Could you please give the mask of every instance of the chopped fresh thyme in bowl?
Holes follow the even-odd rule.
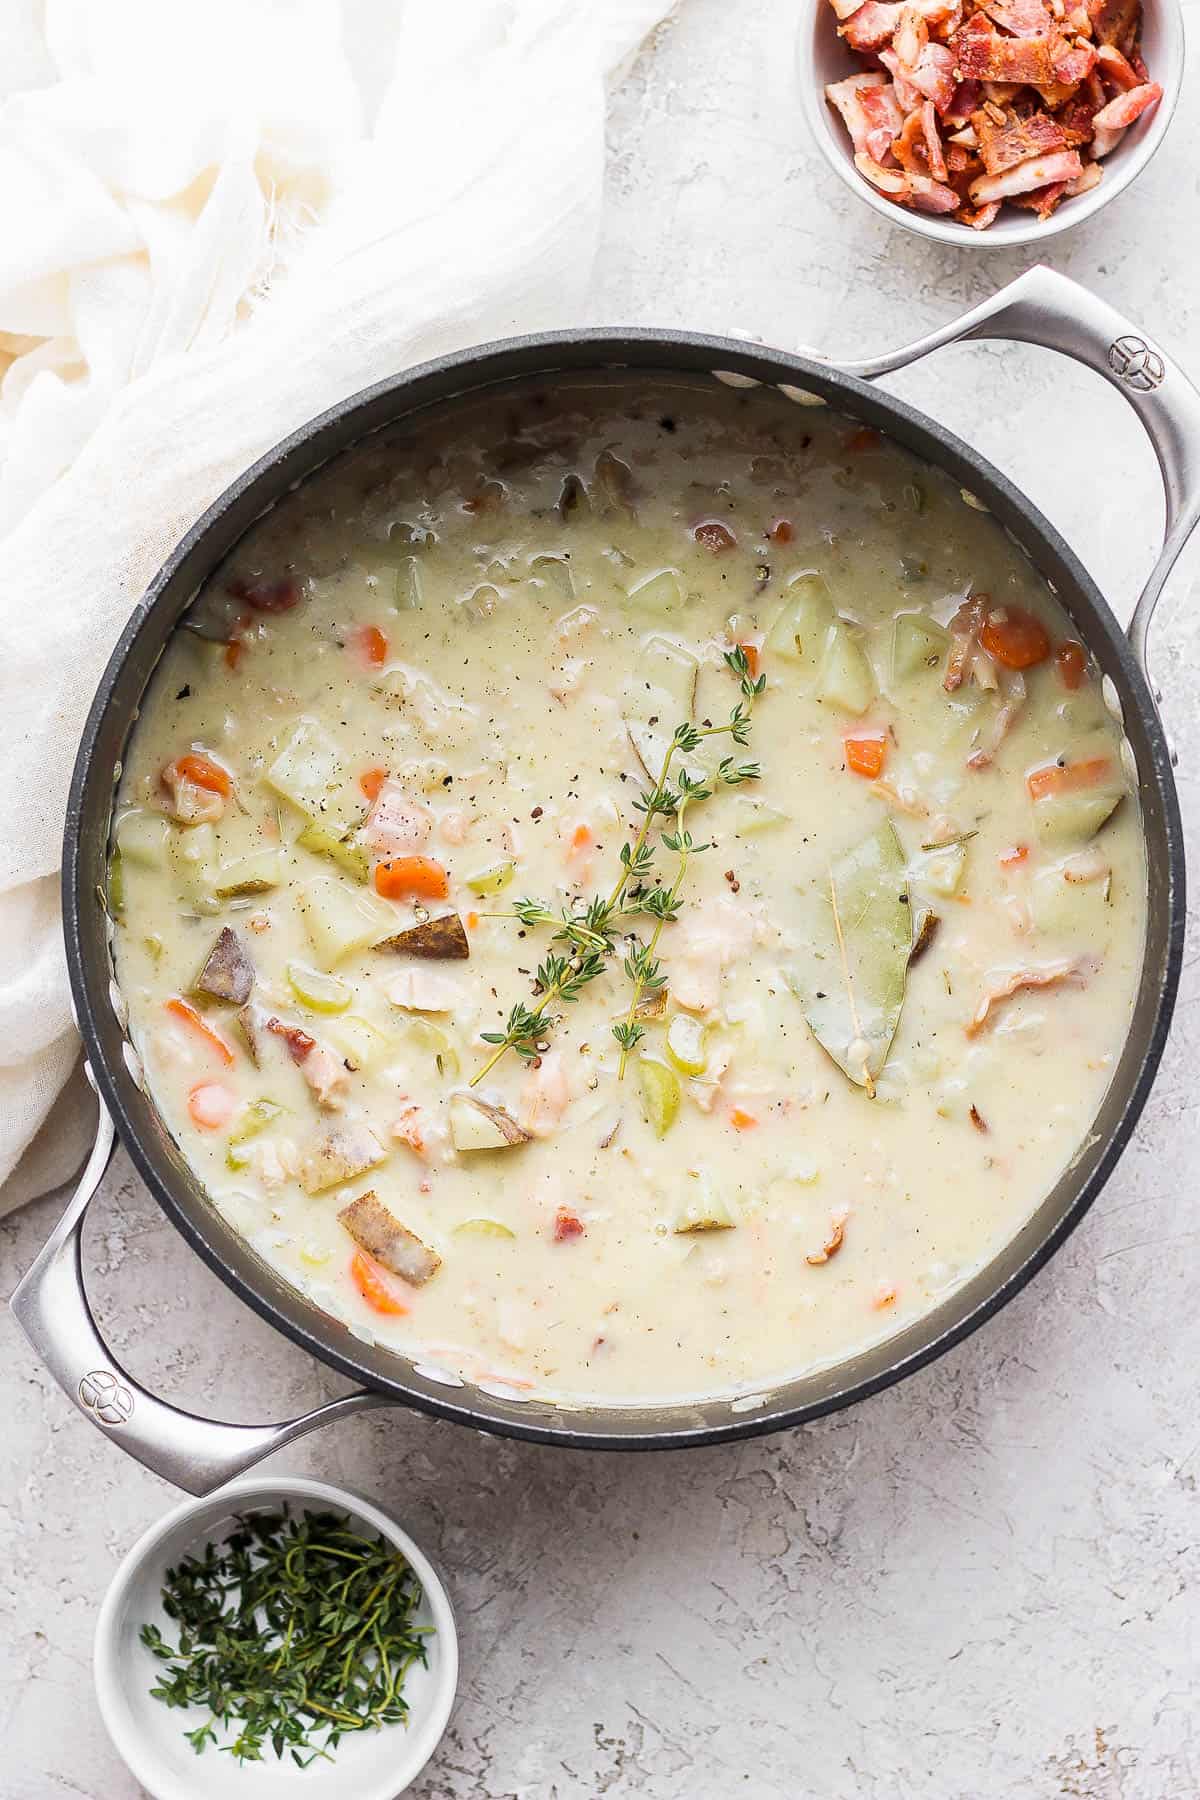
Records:
[[[210,1717],[185,1735],[198,1754],[211,1744],[243,1761],[261,1761],[268,1743],[279,1759],[289,1753],[299,1767],[331,1754],[344,1734],[406,1721],[409,1708],[402,1691],[409,1669],[428,1660],[425,1640],[432,1628],[413,1623],[422,1598],[420,1583],[404,1556],[384,1538],[357,1531],[347,1516],[318,1511],[295,1518],[286,1510],[241,1515],[238,1529],[166,1571],[162,1608],[178,1628],[178,1643],[172,1647],[154,1624],[142,1624],[140,1640],[166,1667],[150,1693],[170,1707],[205,1706]],[[217,1727],[232,1736],[219,1743]]]

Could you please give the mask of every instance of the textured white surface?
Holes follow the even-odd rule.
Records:
[[[421,1800],[572,1800],[599,1795],[765,1800],[1192,1800],[1200,1790],[1199,1310],[1196,1304],[1200,957],[1193,932],[1173,1039],[1137,1138],[1087,1221],[1045,1272],[983,1332],[898,1390],[803,1431],[742,1447],[640,1459],[575,1455],[500,1443],[398,1412],[358,1418],[286,1454],[289,1467],[359,1484],[389,1505],[441,1567],[457,1605],[464,1663],[460,1700],[443,1748],[413,1792]],[[777,0],[688,0],[631,74],[612,122],[611,213],[588,318],[744,329],[773,342],[859,352],[940,323],[1031,263],[1033,255],[944,252],[892,231],[839,187],[804,138],[789,88],[788,9]],[[4,1434],[0,1446],[0,1789],[1,1800],[133,1800],[139,1791],[106,1742],[91,1695],[89,1661],[94,1614],[117,1556],[174,1495],[103,1442],[49,1384],[2,1314]],[[970,347],[895,382],[1022,481],[1079,550],[1123,617],[1152,555],[1162,515],[1151,456],[1115,394],[1039,351]],[[308,1407],[340,1385],[246,1310],[196,1261],[120,1161],[89,1229],[95,1305],[116,1346],[143,1379],[196,1408],[249,1420]],[[1195,74],[1158,161],[1096,224],[1054,240],[1048,261],[1109,297],[1200,372],[1200,192],[1190,146],[1200,125]],[[1162,607],[1155,645],[1192,843],[1200,816],[1200,623],[1194,551]],[[49,1229],[53,1209],[37,1205],[0,1226],[5,1293]],[[237,1777],[221,1765],[212,1792],[234,1794]]]

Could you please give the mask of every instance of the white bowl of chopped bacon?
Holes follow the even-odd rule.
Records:
[[[1184,64],[1184,28],[1179,0],[927,0],[814,0],[811,21],[800,33],[799,56],[802,102],[817,142],[835,172],[878,212],[923,236],[952,244],[1010,246],[1036,243],[1089,218],[1128,186],[1159,147],[1178,99]]]

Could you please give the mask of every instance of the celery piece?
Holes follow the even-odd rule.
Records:
[[[115,836],[116,847],[126,864],[150,867],[162,867],[165,862],[171,828],[166,818],[157,813],[139,811],[126,814],[117,825]]]
[[[361,884],[367,884],[370,876],[370,861],[366,849],[346,835],[341,835],[321,824],[312,821],[297,837],[296,842],[300,847],[330,860]]]
[[[645,1115],[657,1138],[663,1138],[674,1122],[679,1111],[681,1092],[679,1077],[671,1067],[648,1057],[641,1057],[637,1065]]]
[[[260,1098],[249,1103],[238,1119],[227,1140],[226,1163],[231,1170],[241,1170],[248,1166],[251,1156],[248,1144],[284,1113],[284,1108],[267,1098]]]
[[[394,1051],[394,1040],[362,1017],[352,1014],[344,1014],[328,1029],[327,1036],[353,1071],[368,1070],[377,1066]]]
[[[705,1046],[705,1027],[703,1021],[690,1016],[678,1015],[671,1022],[666,1035],[665,1045],[668,1058],[681,1075],[692,1077],[703,1075],[708,1067],[708,1058]]]
[[[465,1235],[506,1240],[514,1240],[517,1234],[510,1228],[498,1220],[486,1217],[480,1217],[464,1221],[452,1230],[455,1237]]]
[[[515,871],[514,861],[508,860],[494,865],[467,878],[466,884],[471,891],[482,897],[489,897],[499,893],[509,886],[513,879]]]
[[[314,1011],[329,1014],[344,1012],[351,1002],[353,995],[348,985],[335,977],[314,969],[298,961],[288,963],[287,972],[288,980],[294,994],[300,1002]]]

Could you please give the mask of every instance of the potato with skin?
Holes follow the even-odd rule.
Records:
[[[229,927],[223,927],[194,983],[194,992],[242,1006],[248,1001],[255,981],[255,968],[238,934]]]
[[[457,914],[448,914],[424,921],[378,943],[374,947],[377,951],[442,960],[458,960],[470,958],[469,942],[461,917]]]
[[[387,1157],[387,1152],[368,1128],[354,1124],[339,1124],[312,1146],[303,1158],[300,1171],[301,1182],[306,1192],[314,1195],[351,1180],[383,1163]]]
[[[442,1265],[441,1257],[399,1221],[371,1190],[339,1211],[338,1218],[355,1242],[387,1270],[416,1288],[422,1286],[434,1276]]]
[[[490,1105],[468,1094],[460,1093],[451,1097],[449,1108],[449,1124],[451,1140],[456,1151],[462,1153],[503,1149],[529,1142],[530,1136],[504,1108]]]

